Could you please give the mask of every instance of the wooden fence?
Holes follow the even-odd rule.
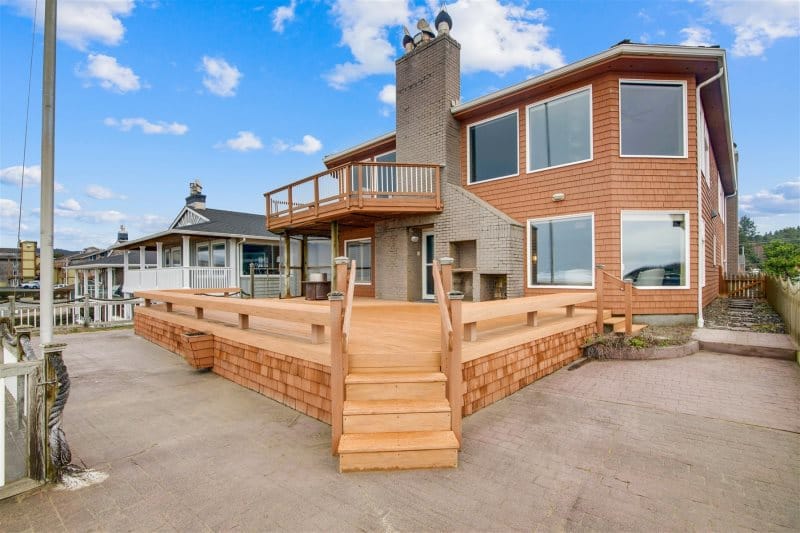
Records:
[[[728,274],[721,278],[720,289],[720,295],[732,298],[766,298],[766,277],[762,274],[742,273],[744,274]]]
[[[770,276],[765,279],[766,289],[766,297],[771,306],[780,314],[783,319],[788,332],[794,339],[796,343],[800,346],[800,282]]]

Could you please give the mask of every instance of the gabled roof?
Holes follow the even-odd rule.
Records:
[[[280,239],[277,235],[267,231],[265,215],[207,208],[201,209],[185,206],[181,210],[168,229],[164,231],[114,245],[113,248],[120,249],[131,248],[145,242],[169,235],[195,235],[215,237],[231,237],[261,239]]]

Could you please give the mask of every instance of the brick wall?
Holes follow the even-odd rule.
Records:
[[[330,367],[313,362],[214,336],[214,361],[213,372],[242,386],[248,388],[316,419],[329,423],[331,418],[330,393]],[[195,330],[137,312],[134,316],[134,329],[136,334],[170,351],[186,357],[181,340],[181,335]]]
[[[466,416],[510,395],[537,380],[556,371],[580,357],[582,352],[581,345],[595,331],[593,323],[556,334],[463,363],[463,378],[465,385],[463,413]]]

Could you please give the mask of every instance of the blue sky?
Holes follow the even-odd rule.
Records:
[[[263,213],[263,192],[323,169],[321,157],[394,129],[394,59],[401,55],[402,24],[412,26],[421,15],[433,20],[440,2],[393,0],[283,0],[276,2],[153,0],[60,0],[57,81],[55,247],[74,249],[113,243],[119,223],[127,225],[131,238],[164,229],[182,207],[191,179],[201,179],[210,207]],[[740,208],[764,231],[800,224],[800,5],[797,1],[542,2],[517,0],[461,0],[447,4],[454,21],[452,36],[462,43],[462,100],[468,100],[604,50],[623,39],[660,44],[720,44],[728,53],[734,139],[740,147]],[[0,0],[0,246],[16,245],[34,0]],[[44,0],[39,0],[34,56],[25,185],[22,198],[22,239],[39,240],[39,193],[42,15]]]

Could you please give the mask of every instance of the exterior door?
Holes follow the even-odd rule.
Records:
[[[422,232],[422,299],[434,299],[434,294],[433,270],[434,250],[434,234],[431,232]]]

